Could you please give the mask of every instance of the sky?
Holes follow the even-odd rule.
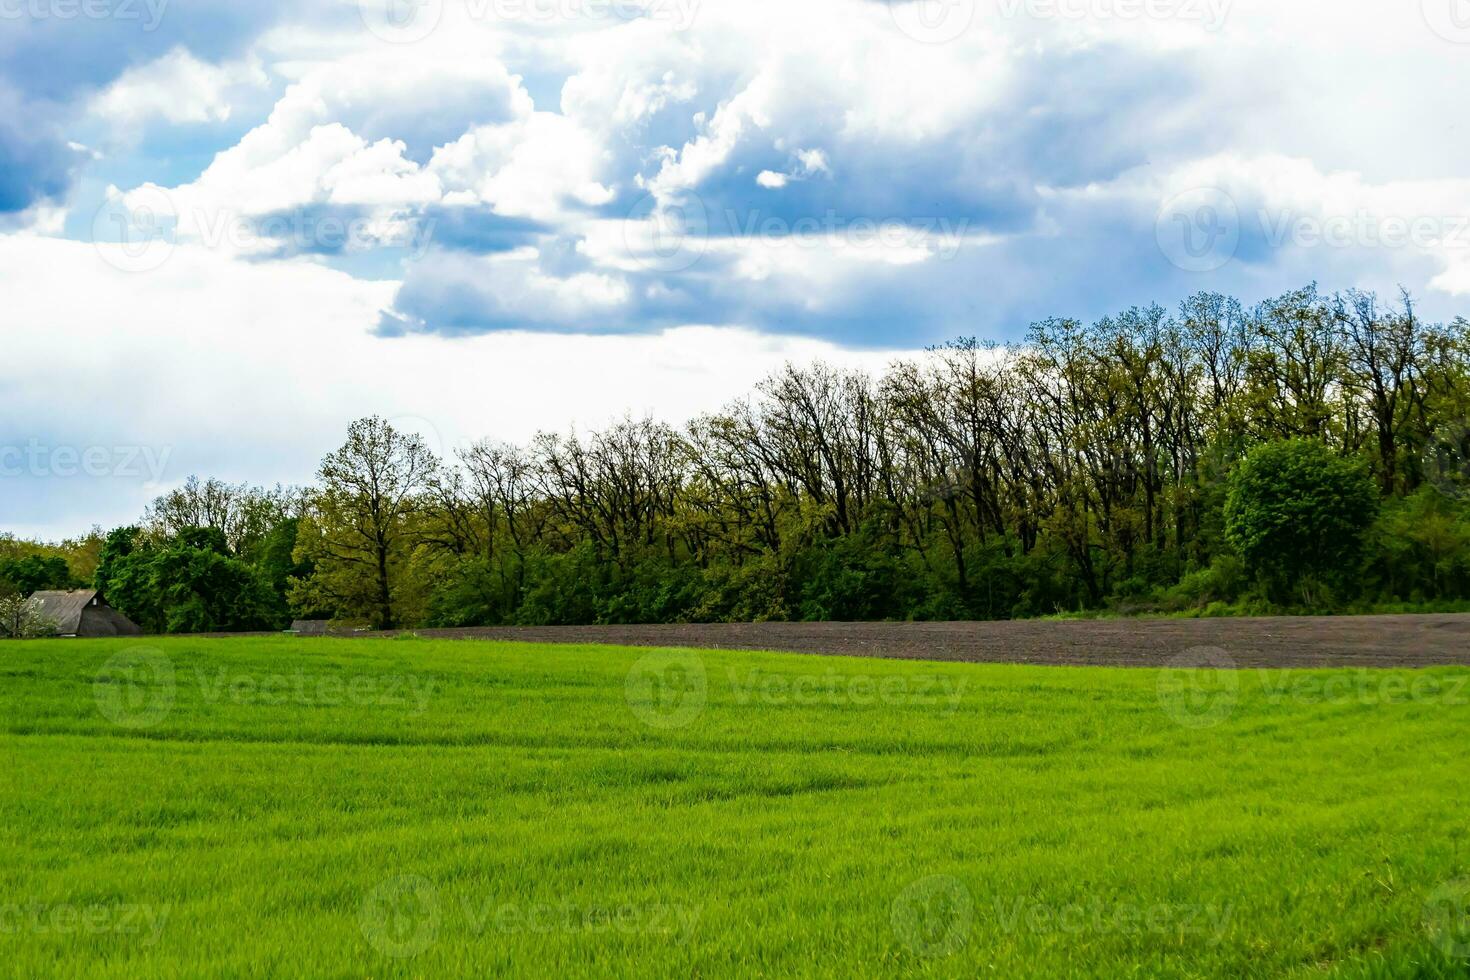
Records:
[[[596,427],[629,413],[681,421],[735,399],[789,359],[872,369],[958,335],[1018,341],[1032,321],[1055,315],[1086,319],[1212,289],[1252,302],[1303,285],[1411,292],[1426,316],[1448,319],[1470,310],[1470,0],[252,0],[0,0],[0,530],[53,539],[136,520],[150,498],[195,474],[266,485],[307,482],[354,418],[376,413],[425,436],[442,455],[476,438],[523,441],[539,430]]]

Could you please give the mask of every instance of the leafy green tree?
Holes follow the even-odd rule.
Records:
[[[185,528],[169,541],[158,543],[143,541],[137,528],[123,528],[108,536],[96,583],[113,605],[149,632],[180,633],[263,630],[281,627],[285,613],[278,597],[260,571],[229,555],[223,534],[216,528]]]
[[[1424,487],[1405,498],[1394,500],[1386,505],[1375,530],[1371,552],[1382,600],[1404,599],[1416,603],[1456,598],[1470,594],[1470,502],[1446,496],[1433,487]]]
[[[270,529],[249,551],[248,560],[270,585],[274,595],[280,618],[288,621],[291,613],[288,598],[294,583],[309,578],[313,571],[313,565],[308,561],[299,561],[295,556],[301,522],[301,518],[291,517],[283,520]],[[320,619],[330,617],[331,611],[306,608],[298,610],[305,618]]]
[[[0,581],[8,582],[19,592],[28,595],[38,591],[68,589],[74,584],[70,569],[65,559],[58,556],[44,557],[37,554],[18,559],[0,560]]]
[[[33,557],[48,561],[45,577],[50,580],[39,588],[56,589],[78,587],[92,580],[103,541],[101,530],[94,527],[86,534],[57,543],[21,539],[0,530],[0,567],[9,562]],[[62,566],[50,563],[50,559],[60,559],[67,566],[68,572],[63,581],[59,571]],[[0,583],[8,580],[0,573]]]
[[[313,500],[298,542],[296,559],[313,565],[312,575],[293,589],[292,599],[299,606],[331,606],[340,618],[366,617],[379,629],[392,629],[397,623],[394,594],[413,542],[413,522],[422,506],[418,498],[438,469],[438,462],[418,434],[401,433],[377,416],[352,423],[345,444],[323,460],[319,472],[321,487]]]
[[[1225,505],[1226,535],[1243,557],[1249,569],[1264,579],[1276,597],[1318,580],[1353,586],[1366,535],[1378,511],[1378,493],[1362,463],[1336,455],[1324,444],[1315,440],[1295,439],[1265,443],[1250,451],[1232,475]]]
[[[122,577],[126,560],[142,547],[142,530],[135,525],[115,529],[106,535],[99,554],[97,570],[94,577],[94,587],[102,591],[115,600],[113,593]]]
[[[159,605],[163,614],[162,631],[172,633],[193,633],[261,630],[281,627],[279,604],[267,581],[253,568],[216,550],[198,547],[187,541],[180,540],[154,554],[149,566],[150,585],[159,597]]]

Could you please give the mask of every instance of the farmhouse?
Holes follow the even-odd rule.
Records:
[[[95,590],[78,590],[74,591],[44,591],[33,594],[30,601],[39,615],[55,624],[61,637],[104,637],[141,635],[141,629],[125,616],[110,606],[103,595]]]

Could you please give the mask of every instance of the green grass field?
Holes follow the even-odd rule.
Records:
[[[1228,674],[907,663],[758,654],[507,645],[469,642],[294,640],[285,638],[0,644],[0,973],[18,976],[436,976],[445,975],[1450,977],[1470,975],[1470,670]]]

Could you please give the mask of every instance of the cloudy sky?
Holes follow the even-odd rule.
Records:
[[[1043,315],[1086,317],[1212,288],[1253,300],[1317,279],[1324,288],[1410,289],[1432,317],[1470,311],[1470,1],[1456,0],[155,0],[0,0],[0,530],[54,537],[135,519],[150,496],[194,473],[261,483],[306,481],[352,418],[376,412],[423,433],[445,450],[479,436],[522,440],[539,428],[598,425],[627,412],[679,419],[719,405],[789,358],[871,366],[959,334],[1014,340]]]

